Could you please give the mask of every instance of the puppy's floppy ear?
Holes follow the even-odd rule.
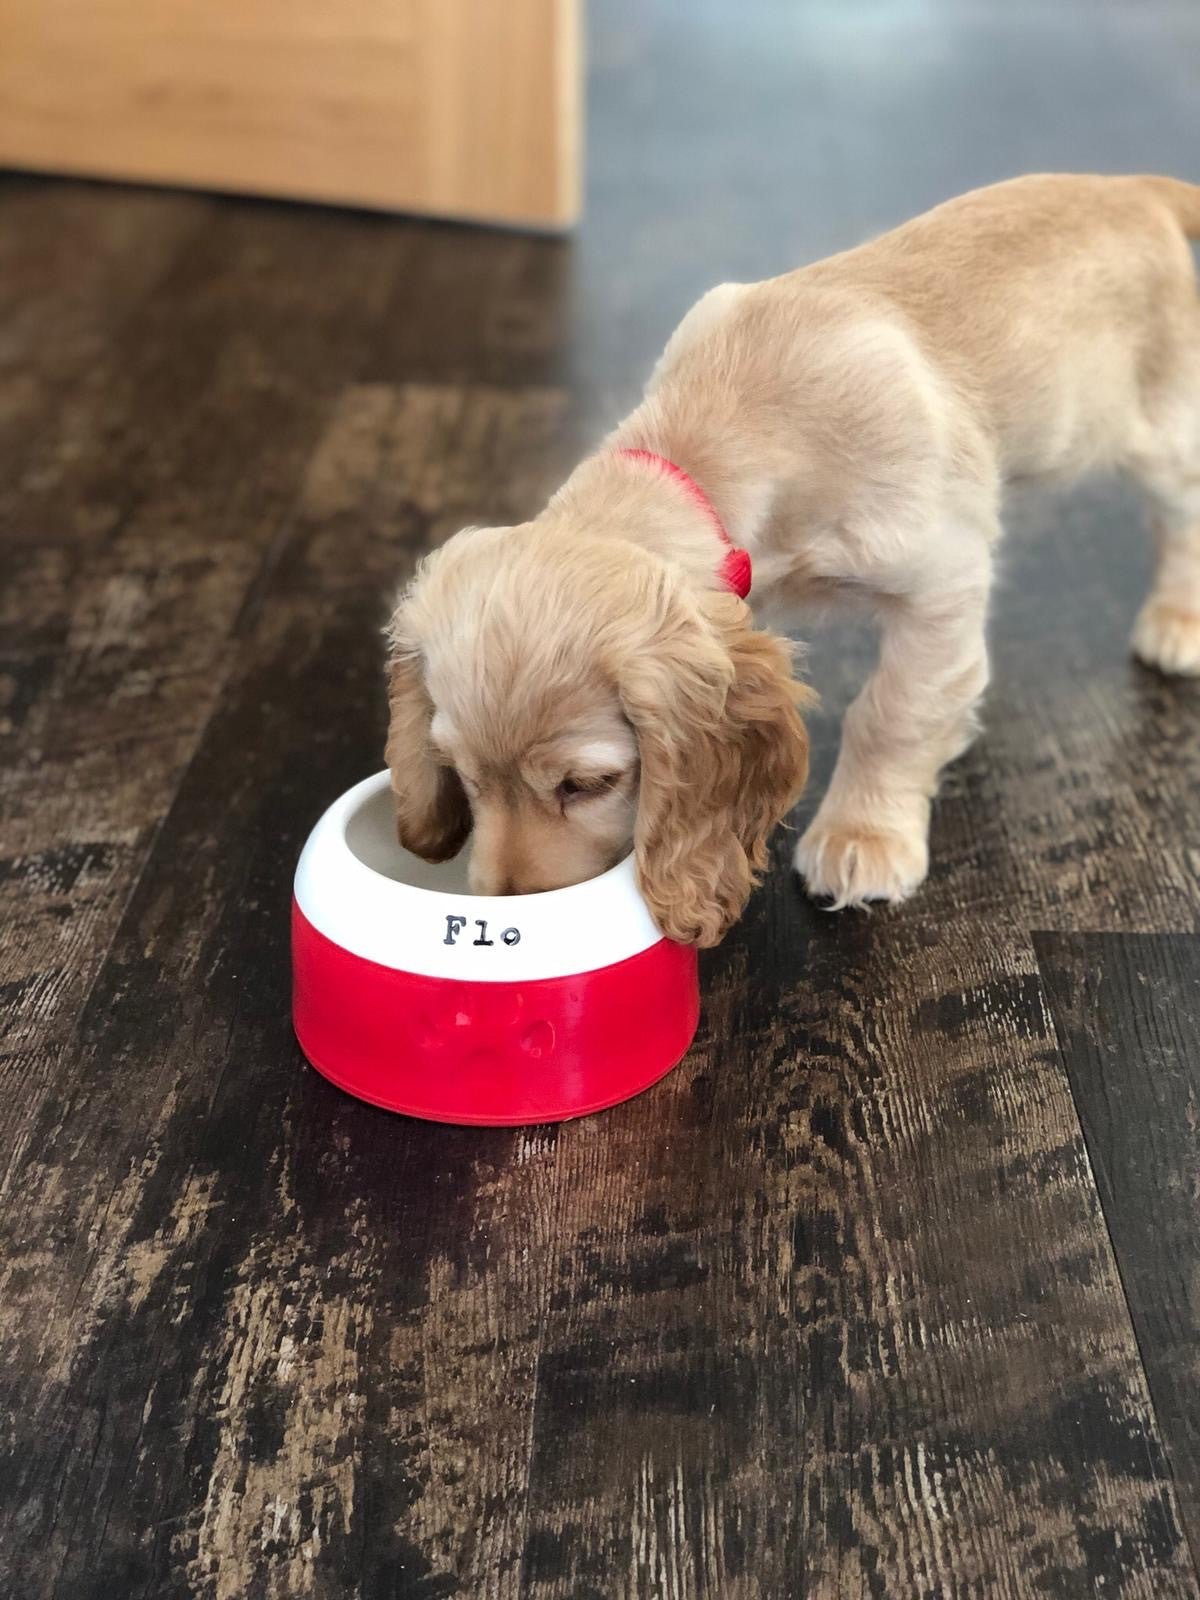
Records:
[[[439,761],[429,739],[433,708],[425,683],[419,651],[404,631],[402,607],[393,618],[388,631],[390,646],[388,669],[389,726],[385,756],[396,806],[398,836],[403,847],[432,862],[450,859],[461,849],[471,829],[471,809],[461,781],[453,768]]]
[[[681,942],[714,946],[741,914],[757,876],[766,865],[768,835],[799,797],[808,773],[808,741],[799,710],[814,696],[792,677],[792,650],[786,641],[753,628],[749,608],[732,593],[675,594],[669,594],[652,638],[630,653],[620,677],[621,700],[640,741],[641,775],[635,844],[642,890],[663,932]]]

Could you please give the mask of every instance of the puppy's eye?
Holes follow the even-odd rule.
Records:
[[[562,780],[556,789],[556,797],[562,805],[588,798],[595,797],[612,789],[619,780],[619,774],[610,774],[597,777],[577,778],[568,777]]]

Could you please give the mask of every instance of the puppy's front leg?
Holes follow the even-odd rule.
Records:
[[[927,873],[930,806],[941,768],[968,746],[975,728],[975,708],[988,679],[985,626],[992,567],[987,547],[979,537],[966,534],[949,567],[940,563],[906,592],[880,596],[881,639],[878,666],[846,714],[839,757],[829,790],[796,849],[795,864],[814,897],[832,899],[834,909],[875,901],[901,901],[921,883]]]

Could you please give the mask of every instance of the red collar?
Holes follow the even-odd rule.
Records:
[[[650,450],[641,448],[623,448],[616,451],[616,455],[651,465],[678,484],[697,508],[702,511],[727,549],[718,573],[725,587],[744,600],[749,594],[752,581],[752,564],[748,551],[735,545],[707,494],[687,472],[670,460]]]

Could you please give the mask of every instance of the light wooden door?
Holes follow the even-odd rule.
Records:
[[[0,0],[0,165],[215,188],[554,227],[573,221],[578,204],[580,86],[578,0]]]

